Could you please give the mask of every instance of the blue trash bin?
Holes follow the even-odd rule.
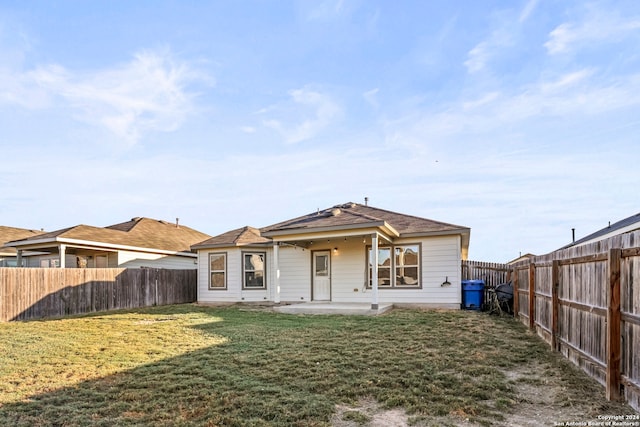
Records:
[[[485,282],[482,280],[462,280],[462,303],[463,309],[470,310],[481,310],[483,305],[484,293]]]

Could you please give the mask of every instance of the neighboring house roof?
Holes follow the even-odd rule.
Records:
[[[640,213],[636,214],[621,220],[613,224],[609,224],[607,227],[603,228],[561,248],[562,249],[597,241],[620,234],[626,233],[640,229]]]
[[[509,264],[513,264],[517,263],[521,261],[527,260],[535,257],[535,255],[530,253],[526,253],[528,254],[521,255],[518,257],[506,263]]]
[[[369,206],[350,202],[281,222],[259,229],[251,227],[244,227],[227,232],[192,246],[193,249],[264,244],[269,244],[273,237],[308,233],[371,228],[383,228],[396,237],[404,237],[455,234],[463,234],[463,248],[468,248],[470,229],[465,227],[385,210]]]
[[[176,223],[141,217],[137,217],[126,222],[113,225],[104,228],[85,225],[80,225],[8,242],[11,246],[19,247],[51,242],[77,241],[88,242],[104,246],[114,245],[174,252],[190,252],[193,244],[209,237],[208,235]]]
[[[192,244],[210,237],[209,235],[182,225],[161,220],[137,217],[126,222],[105,227],[110,230],[126,231],[129,242],[137,242],[137,246],[184,252],[189,252]]]
[[[45,232],[35,230],[18,228],[5,226],[0,226],[0,253],[4,254],[13,255],[17,252],[15,248],[9,247],[1,247],[6,243],[15,240],[27,238],[41,235]]]
[[[260,236],[260,232],[257,228],[246,226],[241,228],[235,229],[211,238],[192,246],[192,249],[205,248],[226,247],[233,246],[262,245],[271,243],[271,239]]]

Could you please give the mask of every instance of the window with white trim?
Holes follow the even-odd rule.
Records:
[[[242,252],[243,262],[243,289],[266,289],[266,282],[265,278],[266,268],[265,262],[266,258],[266,252]]]
[[[400,245],[398,246],[394,246],[395,286],[398,287],[414,287],[419,286],[419,245]]]
[[[226,270],[227,270],[226,253],[209,253],[209,290],[223,290],[227,289]]]
[[[420,281],[420,244],[402,244],[404,245],[382,246],[378,246],[378,288],[417,288],[421,286]],[[367,247],[368,287],[370,288],[372,284],[373,258],[373,252],[371,247]]]
[[[392,270],[391,247],[385,246],[378,246],[378,287],[383,288],[392,286],[392,280],[391,272]],[[372,248],[369,248],[368,253],[368,282],[370,287],[372,283],[371,279],[373,268],[373,252]]]

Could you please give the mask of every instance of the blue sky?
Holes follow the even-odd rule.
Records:
[[[544,254],[570,242],[573,227],[578,238],[639,211],[640,140],[640,1],[417,1],[395,2],[370,0],[292,1],[3,1],[0,5],[0,224],[50,231],[79,224],[105,226],[141,216],[180,222],[212,235],[245,225],[260,227],[349,201],[362,202],[367,195],[372,206],[471,227],[470,259],[503,262],[528,252]]]

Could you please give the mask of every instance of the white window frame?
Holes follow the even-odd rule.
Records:
[[[393,262],[394,266],[393,271],[393,286],[397,288],[408,288],[413,289],[421,287],[421,270],[420,266],[421,262],[421,244],[399,244],[393,246]],[[409,247],[417,247],[417,264],[406,264],[398,265],[396,258],[396,249],[402,248],[406,248]],[[417,280],[415,284],[406,284],[398,283],[398,270],[404,268],[412,269],[413,268],[417,269]]]
[[[242,271],[242,284],[243,290],[263,290],[267,288],[267,256],[266,252],[260,251],[244,251],[241,253]],[[262,270],[258,269],[248,270],[246,268],[245,257],[255,255],[256,255],[262,256],[263,262],[263,266]],[[263,282],[261,287],[254,286],[247,286],[247,273],[254,272],[252,273],[262,271]]]
[[[418,243],[406,243],[386,245],[380,245],[377,249],[388,249],[390,254],[390,266],[384,266],[378,265],[378,271],[384,269],[389,271],[390,281],[389,285],[378,284],[379,289],[422,289],[422,245],[419,241]],[[407,247],[417,247],[417,265],[410,264],[412,265],[398,266],[396,260],[396,248],[405,248]],[[410,268],[417,268],[417,284],[406,284],[398,283],[397,276],[398,269],[403,267]],[[371,275],[372,269],[370,263],[370,255],[372,248],[371,246],[367,246],[365,252],[367,276],[367,289],[371,289],[372,281]]]
[[[217,252],[213,253],[208,253],[208,290],[227,290],[227,252]],[[214,273],[218,274],[222,273],[224,276],[224,287],[212,286],[212,277]],[[224,268],[220,269],[212,270],[212,259],[213,255],[217,257],[222,256],[224,261]]]
[[[389,284],[384,284],[378,283],[378,288],[383,289],[389,289],[393,287],[393,261],[394,253],[392,245],[378,245],[378,251],[383,250],[389,250],[388,260],[389,258],[389,265],[387,266],[378,264],[378,279],[379,281],[381,271],[387,270],[389,275]],[[368,288],[371,288],[372,282],[371,274],[372,270],[370,259],[370,254],[372,250],[372,246],[368,246],[366,252],[366,256],[367,260],[366,264],[368,272],[367,274],[368,280]],[[383,256],[381,258],[379,254],[378,258],[379,262],[382,261]]]

